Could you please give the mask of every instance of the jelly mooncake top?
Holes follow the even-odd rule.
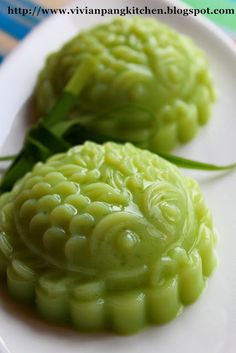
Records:
[[[58,51],[49,56],[44,68],[39,76],[36,92],[38,109],[41,114],[45,114],[58,99],[64,87],[78,66],[90,56],[97,60],[98,66],[96,71],[79,97],[78,102],[72,114],[73,118],[78,118],[94,132],[104,135],[113,140],[128,141],[156,152],[171,150],[178,142],[185,143],[194,137],[199,126],[207,122],[215,95],[207,60],[202,50],[195,45],[191,39],[178,33],[169,27],[151,18],[137,17],[130,18],[118,18],[109,23],[102,24],[82,32],[66,44]]]

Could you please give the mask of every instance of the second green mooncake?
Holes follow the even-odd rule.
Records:
[[[77,105],[71,115],[74,118],[79,118],[81,122],[89,127],[93,132],[107,136],[109,140],[129,141],[137,145],[151,150],[155,152],[172,150],[179,142],[184,143],[190,140],[196,135],[199,126],[204,124],[208,121],[215,96],[212,80],[206,57],[202,50],[195,45],[191,39],[174,31],[173,29],[150,18],[133,17],[115,19],[110,23],[102,24],[91,29],[84,31],[67,43],[58,51],[49,56],[45,65],[39,76],[36,91],[37,104],[39,113],[43,115],[48,112],[58,99],[64,87],[78,66],[89,57],[96,58],[98,66],[95,73],[79,97]]]

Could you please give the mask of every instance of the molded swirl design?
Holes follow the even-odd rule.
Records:
[[[0,196],[0,273],[7,276],[8,289],[16,298],[28,302],[36,302],[37,310],[48,319],[63,322],[70,320],[79,329],[90,330],[111,328],[120,333],[130,333],[141,329],[146,321],[161,323],[176,317],[182,305],[195,301],[203,289],[205,279],[213,271],[216,261],[214,250],[216,239],[210,213],[205,204],[196,182],[183,176],[176,167],[148,151],[138,149],[130,144],[120,145],[113,143],[107,143],[103,145],[88,142],[81,146],[74,147],[66,153],[54,156],[44,164],[38,163],[33,170],[17,183],[11,192]]]
[[[212,103],[215,99],[215,94],[205,54],[193,43],[191,39],[150,18],[134,17],[130,18],[118,18],[107,24],[102,24],[81,33],[63,46],[59,51],[50,55],[47,60],[44,68],[40,73],[36,90],[36,95],[39,113],[43,115],[50,109],[57,100],[67,81],[83,60],[90,56],[96,57],[98,64],[98,69],[83,91],[73,112],[72,116],[83,121],[91,130],[114,139],[131,142],[154,151],[170,150],[179,142],[184,143],[190,140],[196,135],[199,125],[205,124],[209,119]]]

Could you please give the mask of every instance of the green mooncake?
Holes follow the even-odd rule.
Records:
[[[109,329],[121,334],[130,334],[142,329],[147,323],[162,324],[176,317],[184,306],[195,301],[203,290],[207,276],[211,275],[216,263],[215,250],[216,237],[211,214],[205,203],[197,183],[193,179],[183,176],[175,166],[146,150],[142,150],[130,144],[122,145],[110,142],[103,145],[87,142],[83,145],[72,148],[66,153],[53,156],[45,163],[39,163],[17,183],[11,192],[3,194],[0,198],[0,272],[6,279],[9,292],[17,299],[35,306],[40,314],[48,320],[63,323],[68,323],[80,330],[92,331]]]
[[[171,150],[179,143],[184,143],[192,139],[196,134],[200,125],[204,124],[208,121],[215,94],[206,56],[188,37],[180,34],[151,18],[132,17],[130,18],[118,18],[109,23],[102,24],[81,33],[63,46],[59,51],[54,53],[49,56],[43,69],[40,73],[36,89],[36,98],[39,115],[43,115],[48,112],[58,99],[64,87],[75,71],[83,61],[91,57],[97,59],[97,69],[78,98],[77,104],[70,116],[78,119],[94,133],[105,135],[111,140],[132,142],[140,147],[146,148],[154,152]]]

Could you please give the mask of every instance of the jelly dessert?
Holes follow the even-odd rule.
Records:
[[[146,148],[154,152],[171,150],[179,143],[184,143],[192,139],[196,134],[199,127],[208,121],[215,94],[206,56],[201,49],[196,46],[190,38],[178,33],[169,27],[151,18],[140,17],[118,18],[109,23],[101,24],[91,29],[82,32],[63,46],[59,51],[54,53],[49,56],[44,67],[39,76],[36,91],[36,96],[39,115],[46,114],[59,98],[66,84],[75,71],[84,60],[93,57],[99,62],[96,71],[83,90],[73,111],[71,117],[78,119],[94,133],[108,136],[108,139],[123,142],[129,141],[140,147]]]
[[[8,290],[16,299],[35,306],[40,314],[48,320],[60,323],[68,323],[80,330],[92,331],[97,330],[112,330],[120,334],[131,334],[141,329],[147,324],[162,324],[176,317],[184,306],[195,301],[203,290],[206,279],[212,272],[216,264],[215,247],[216,237],[211,214],[205,203],[196,181],[182,175],[177,167],[149,151],[140,149],[128,143],[123,145],[110,142],[103,145],[87,142],[83,145],[74,147],[67,152],[53,156],[45,163],[38,162],[31,171],[18,181],[11,192],[3,194],[0,198],[0,273],[6,277]]]

